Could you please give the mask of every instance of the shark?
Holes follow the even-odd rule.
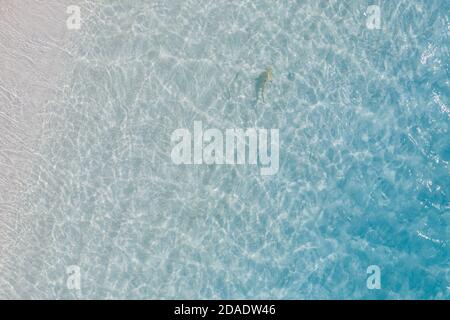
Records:
[[[260,95],[264,103],[265,101],[265,95],[267,84],[272,81],[273,77],[272,69],[271,67],[267,67],[265,71],[260,74],[256,80],[256,91],[257,99],[256,99],[258,102]]]

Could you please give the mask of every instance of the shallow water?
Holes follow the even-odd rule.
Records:
[[[366,28],[367,1],[192,1],[184,0],[160,1],[126,0],[118,2],[98,1],[74,38],[74,60],[67,64],[67,72],[60,96],[46,106],[51,117],[41,148],[41,161],[36,163],[25,201],[30,244],[16,260],[31,266],[22,271],[23,278],[12,280],[19,296],[54,298],[387,298],[448,298],[448,223],[450,210],[449,79],[449,1],[386,1],[381,4],[381,31]],[[280,132],[280,170],[275,176],[261,176],[256,166],[178,166],[172,163],[170,135],[177,128],[192,128],[195,120],[210,128],[278,128]],[[273,68],[273,80],[266,90],[266,104],[255,99],[255,80],[268,65]],[[77,264],[81,271],[81,291],[69,290],[66,285],[66,267]],[[377,264],[381,270],[381,290],[368,290],[366,267]]]

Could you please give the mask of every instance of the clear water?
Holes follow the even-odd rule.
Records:
[[[450,157],[449,14],[450,2],[444,0],[380,1],[382,30],[367,29],[365,11],[372,1],[280,1],[180,0],[162,1],[126,0],[116,2],[100,1],[82,8],[90,11],[73,43],[74,60],[67,63],[66,78],[61,95],[47,106],[52,116],[42,147],[42,161],[35,165],[32,186],[26,200],[29,244],[15,259],[26,266],[15,281],[17,296],[48,298],[310,298],[442,299],[449,298],[449,269]],[[280,128],[280,169],[277,175],[264,177],[255,166],[175,166],[170,159],[170,134],[177,128],[192,128],[194,121],[202,121],[206,128]],[[272,66],[274,78],[266,93],[266,103],[255,102],[255,78],[268,66]],[[81,271],[81,292],[66,288],[66,267],[77,264]],[[381,290],[368,290],[366,267],[377,264],[381,270]]]

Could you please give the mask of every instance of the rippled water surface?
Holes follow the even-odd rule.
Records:
[[[449,298],[448,222],[450,210],[449,1],[381,1],[381,30],[366,28],[367,8],[372,1],[246,1],[182,0],[160,1],[126,0],[112,2],[100,0],[81,8],[86,14],[81,30],[74,34],[73,61],[67,63],[65,79],[58,97],[47,104],[50,117],[41,148],[42,159],[34,166],[33,183],[26,196],[26,214],[30,219],[27,235],[32,243],[15,259],[30,266],[15,282],[21,296],[58,298]],[[278,128],[280,132],[280,170],[275,176],[262,176],[256,166],[176,166],[171,160],[171,134],[176,128],[192,128],[194,121],[202,121],[205,128]],[[265,103],[255,97],[255,79],[269,65],[273,70],[273,81],[267,86]],[[81,292],[66,288],[66,267],[77,264],[81,271]],[[382,290],[368,290],[366,267],[377,264],[381,270]]]

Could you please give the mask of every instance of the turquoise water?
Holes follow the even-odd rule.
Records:
[[[365,12],[372,1],[190,1],[186,0],[156,1],[125,0],[116,2],[102,1],[81,9],[89,13],[71,44],[73,61],[68,62],[60,96],[47,104],[51,117],[41,149],[42,161],[34,166],[33,183],[26,196],[27,235],[29,242],[16,260],[26,266],[14,282],[17,296],[44,298],[283,298],[444,299],[449,297],[449,238],[450,188],[449,1],[379,1],[382,29],[367,29]],[[195,120],[210,128],[278,128],[280,132],[280,171],[274,176],[261,176],[256,166],[176,166],[171,160],[171,133],[178,128],[192,128]],[[273,80],[266,90],[266,104],[255,99],[255,79],[269,65],[273,70]],[[367,267],[374,264],[381,268],[381,290],[369,290],[366,285]],[[66,268],[75,264],[81,269],[81,290],[68,290]]]

